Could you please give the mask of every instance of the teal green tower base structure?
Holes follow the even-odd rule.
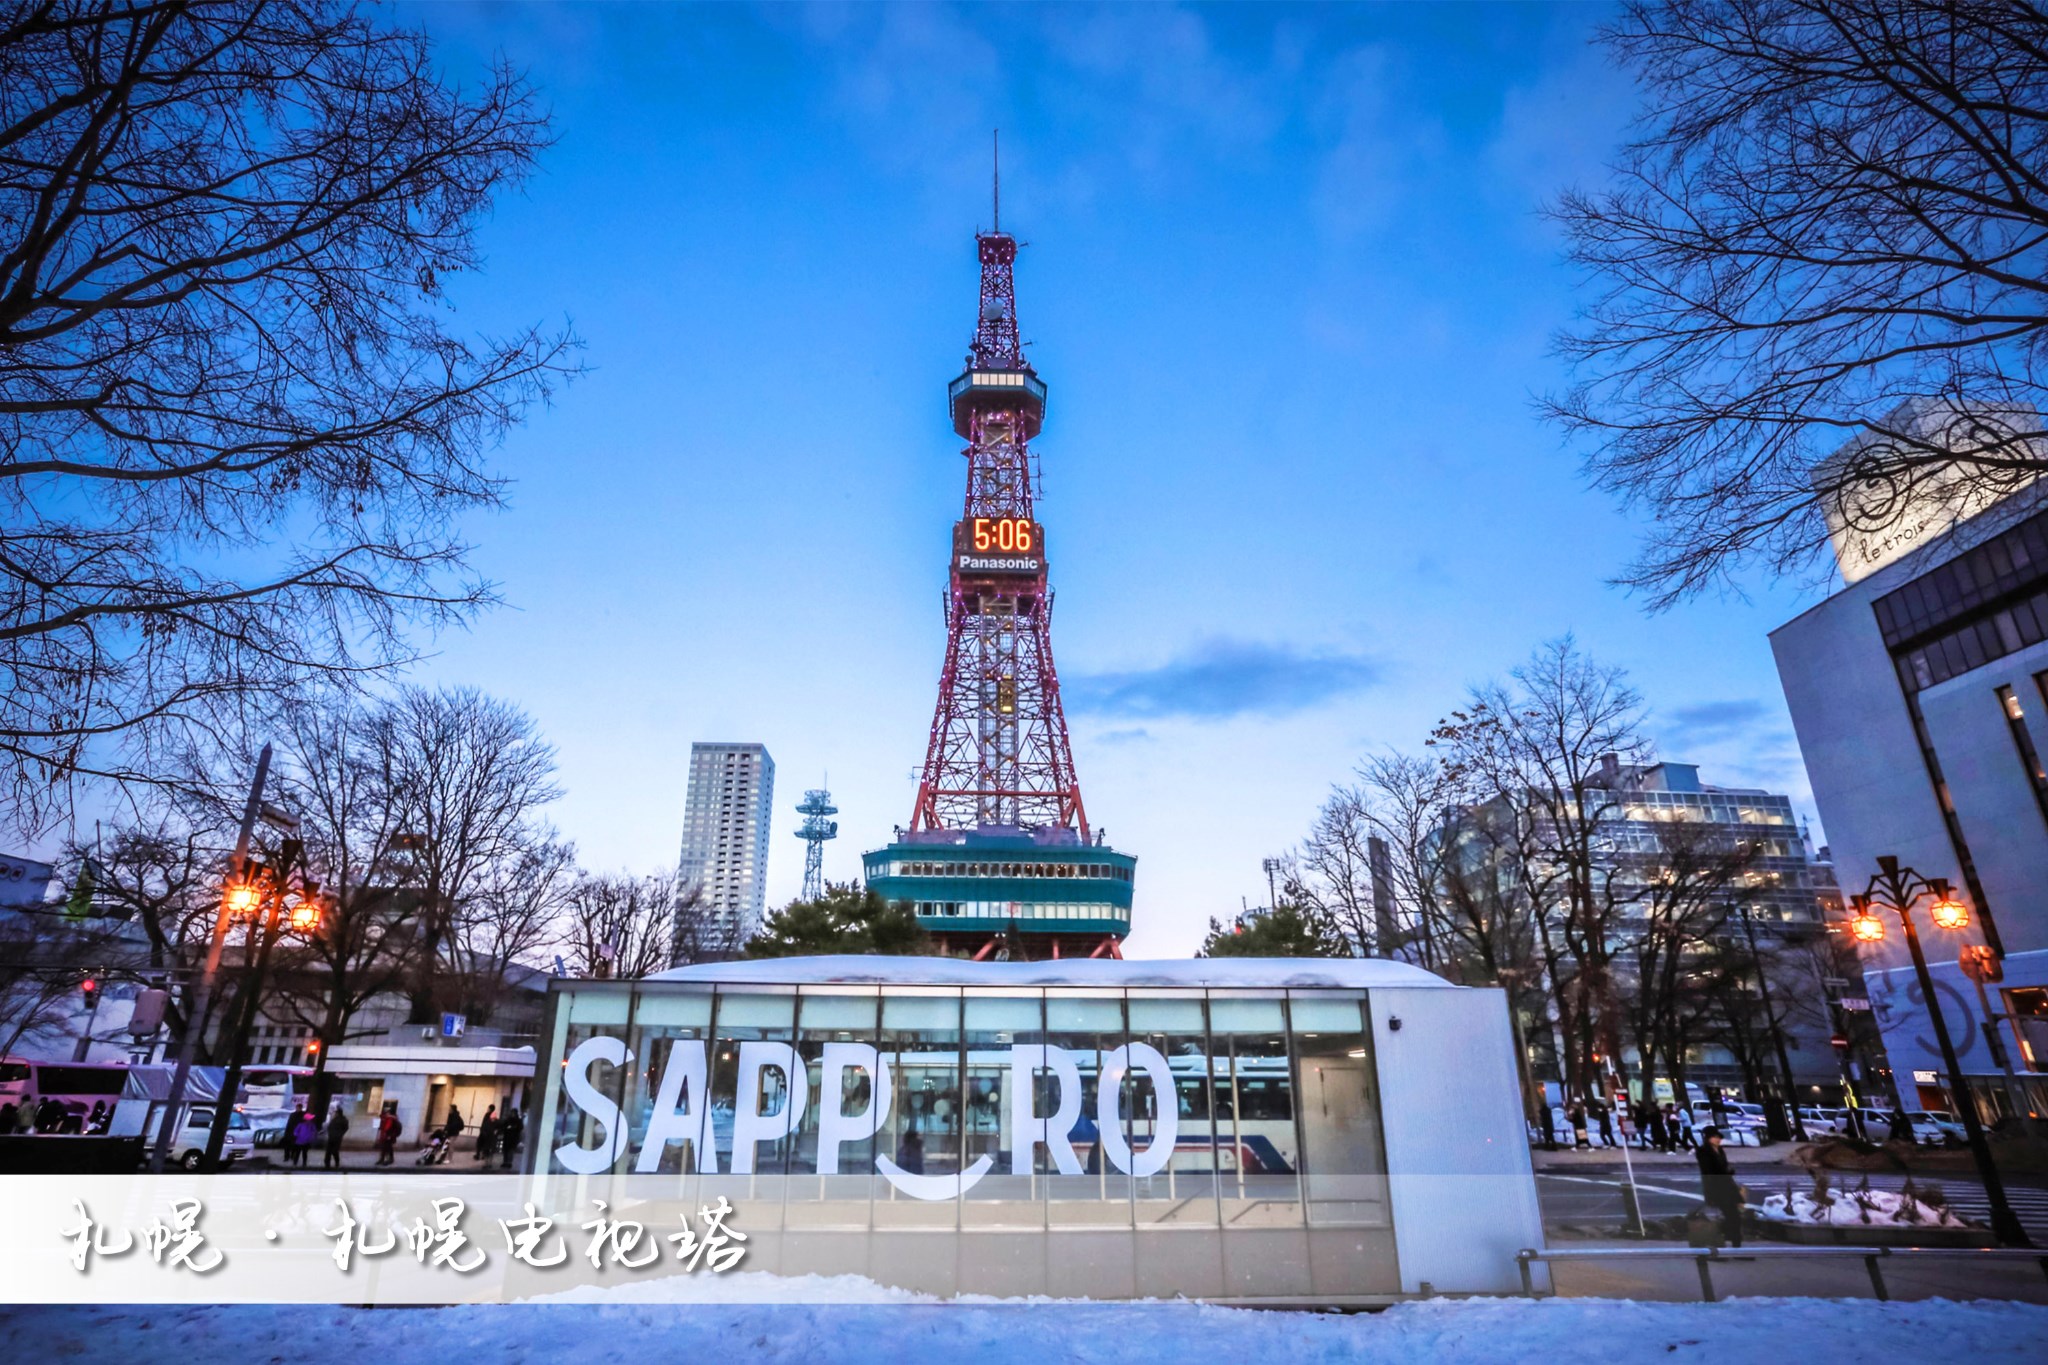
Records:
[[[908,903],[942,948],[980,960],[1121,956],[1117,946],[1129,932],[1136,857],[1079,838],[1077,831],[1058,827],[1036,829],[985,826],[966,830],[934,829],[900,832],[896,841],[863,855],[866,883],[889,901]]]

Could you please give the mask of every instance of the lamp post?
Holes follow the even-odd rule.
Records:
[[[251,1033],[260,1009],[264,981],[274,944],[286,929],[305,936],[317,932],[321,921],[317,884],[305,876],[304,848],[296,836],[284,839],[275,869],[253,868],[240,887],[229,892],[247,909],[252,963],[237,1006],[231,1054],[215,1109],[202,1164],[207,1171],[217,1169],[243,1071],[247,1067]],[[285,903],[295,869],[299,874],[299,895],[288,911]]]
[[[1871,878],[1864,894],[1851,897],[1855,913],[1851,922],[1852,933],[1859,942],[1881,941],[1885,928],[1875,909],[1889,908],[1898,914],[1972,1154],[1989,1201],[1993,1232],[2004,1245],[2023,1247],[2033,1246],[2009,1203],[1963,1076],[1910,911],[1922,898],[1931,897],[1930,918],[1941,929],[1960,930],[1969,924],[1968,912],[1945,879],[1926,879],[1910,868],[1902,868],[1896,856],[1882,855],[1877,860],[1880,871]]]
[[[179,1043],[178,1058],[149,1161],[150,1173],[162,1174],[174,1133],[174,1124],[186,1090],[200,1034],[205,1025],[229,927],[235,914],[233,899],[245,884],[244,875],[254,827],[261,810],[263,793],[272,756],[272,746],[267,743],[261,749],[228,870],[228,885],[215,921],[202,973],[188,1005]]]

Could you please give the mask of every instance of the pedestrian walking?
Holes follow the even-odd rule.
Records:
[[[1547,1151],[1555,1152],[1557,1148],[1554,1114],[1546,1094],[1540,1100],[1540,1123],[1544,1145]]]
[[[305,1110],[302,1105],[294,1107],[285,1121],[280,1140],[282,1164],[289,1167],[297,1164],[299,1126],[305,1117]]]
[[[294,1141],[291,1154],[294,1164],[303,1169],[306,1164],[310,1149],[320,1138],[320,1126],[313,1112],[303,1110],[298,1113],[292,1132]]]
[[[344,1137],[351,1125],[340,1104],[336,1103],[326,1123],[323,1169],[341,1169],[341,1151]]]
[[[395,1146],[401,1135],[401,1124],[397,1117],[394,1106],[386,1106],[379,1120],[375,1143],[375,1149],[377,1154],[376,1165],[381,1167],[395,1164]]]
[[[523,1142],[524,1122],[519,1112],[515,1109],[508,1111],[502,1122],[499,1133],[499,1144],[502,1155],[502,1169],[509,1171],[513,1169],[515,1158]]]
[[[487,1164],[495,1155],[501,1127],[495,1105],[488,1108],[478,1125],[475,1155],[477,1161]]]
[[[1586,1107],[1583,1100],[1574,1099],[1567,1110],[1567,1120],[1573,1132],[1574,1150],[1590,1150],[1591,1145],[1588,1136]]]
[[[1598,1131],[1604,1146],[1611,1148],[1617,1146],[1613,1125],[1613,1106],[1605,1101],[1595,1101]]]
[[[465,1130],[466,1124],[458,1109],[451,1106],[448,1116],[439,1134],[440,1138],[438,1150],[430,1164],[435,1162],[446,1163],[452,1156],[455,1142]]]
[[[1670,1131],[1664,1110],[1654,1104],[1645,1105],[1647,1112],[1643,1126],[1645,1131],[1647,1144],[1663,1154],[1671,1152]]]
[[[1719,1212],[1729,1244],[1739,1248],[1742,1244],[1742,1192],[1733,1175],[1731,1163],[1722,1145],[1722,1134],[1717,1126],[1709,1126],[1704,1131],[1704,1143],[1695,1154],[1701,1173],[1703,1199]]]

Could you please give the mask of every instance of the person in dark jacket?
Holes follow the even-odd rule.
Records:
[[[1574,1099],[1566,1111],[1567,1120],[1573,1131],[1574,1150],[1589,1150],[1591,1146],[1587,1131],[1587,1113],[1585,1104],[1582,1100]]]
[[[519,1112],[509,1108],[501,1123],[498,1138],[502,1156],[502,1169],[509,1171],[513,1169],[514,1162],[523,1140],[524,1122]]]
[[[341,1153],[343,1141],[350,1125],[341,1105],[337,1103],[334,1107],[325,1127],[325,1137],[323,1169],[341,1169]]]
[[[500,1122],[495,1105],[488,1107],[477,1128],[476,1160],[487,1164],[496,1154],[496,1149],[499,1139]]]
[[[1603,1144],[1610,1148],[1618,1145],[1613,1127],[1613,1105],[1603,1100],[1595,1102],[1595,1109],[1597,1128]]]
[[[1723,1147],[1721,1130],[1711,1125],[1703,1131],[1704,1141],[1695,1155],[1701,1172],[1703,1199],[1719,1212],[1730,1246],[1742,1246],[1742,1193],[1733,1175],[1730,1161]]]
[[[904,1171],[916,1174],[922,1174],[924,1170],[924,1141],[915,1129],[908,1129],[903,1133],[896,1156],[896,1164]]]

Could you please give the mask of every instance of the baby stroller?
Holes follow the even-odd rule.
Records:
[[[427,1145],[422,1151],[417,1159],[416,1164],[427,1166],[446,1163],[452,1155],[452,1146],[444,1131],[436,1129],[430,1136]]]

